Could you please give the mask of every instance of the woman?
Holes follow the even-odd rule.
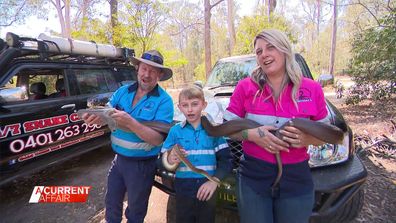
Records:
[[[254,50],[259,67],[248,77],[239,82],[231,98],[225,116],[227,120],[238,118],[246,118],[254,120],[264,125],[254,129],[245,130],[235,135],[234,138],[243,140],[243,148],[244,154],[241,161],[238,177],[238,205],[241,223],[262,222],[308,222],[313,207],[314,197],[313,183],[308,162],[307,145],[321,145],[321,141],[293,127],[288,127],[281,131],[283,138],[279,139],[269,132],[281,126],[290,119],[295,117],[327,122],[327,112],[323,92],[320,85],[312,80],[303,77],[300,68],[296,61],[289,42],[285,34],[277,30],[264,30],[254,39]],[[278,170],[274,153],[279,153],[283,164],[283,173],[279,183],[273,186]]]

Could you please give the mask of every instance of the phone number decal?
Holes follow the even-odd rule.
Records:
[[[39,146],[43,146],[53,144],[81,134],[86,134],[102,127],[99,125],[90,125],[83,123],[80,125],[76,124],[76,125],[69,126],[65,128],[55,130],[54,132],[48,132],[30,136],[26,139],[17,139],[11,142],[9,147],[11,152],[15,153],[19,153],[27,149],[33,149]],[[73,141],[79,140],[81,138],[74,140]],[[68,144],[69,142],[64,143]]]
[[[103,131],[98,131],[94,133],[86,135],[86,136],[70,141],[56,145],[48,147],[49,148],[39,150],[25,155],[19,157],[18,160],[20,162],[25,161],[44,154],[51,152],[68,147],[69,146],[85,141],[90,139],[95,138],[99,136],[104,135],[104,131],[102,130]]]

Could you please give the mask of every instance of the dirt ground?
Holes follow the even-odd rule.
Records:
[[[396,214],[395,210],[396,206],[396,149],[394,145],[392,148],[385,148],[380,146],[368,147],[370,145],[384,138],[383,134],[396,140],[396,131],[390,120],[396,121],[396,98],[386,102],[378,102],[366,101],[359,105],[349,106],[342,104],[337,106],[340,110],[346,120],[353,130],[355,135],[355,140],[357,144],[358,153],[366,167],[368,172],[368,178],[365,187],[365,199],[363,208],[358,217],[352,223],[362,222],[381,223],[396,222]]]

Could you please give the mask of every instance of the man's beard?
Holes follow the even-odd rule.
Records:
[[[158,83],[158,79],[157,82],[155,84],[151,84],[152,83],[154,82],[150,82],[150,84],[149,84],[143,82],[142,80],[138,80],[139,88],[140,88],[145,91],[151,91]]]

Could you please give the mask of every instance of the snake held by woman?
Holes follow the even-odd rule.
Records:
[[[338,144],[342,142],[344,134],[341,129],[335,126],[320,122],[316,122],[308,119],[300,118],[293,118],[276,130],[270,132],[280,139],[284,136],[279,132],[287,126],[292,126],[324,142],[334,144]],[[255,128],[262,126],[261,124],[252,120],[246,119],[238,119],[227,121],[222,124],[214,126],[209,121],[206,116],[201,116],[201,123],[203,127],[207,132],[211,136],[217,137],[224,136],[229,136],[233,134],[237,133],[243,130]],[[283,170],[281,158],[279,153],[275,153],[275,157],[277,162],[277,166],[278,170],[276,178],[272,185],[272,189],[274,189],[278,186]]]

